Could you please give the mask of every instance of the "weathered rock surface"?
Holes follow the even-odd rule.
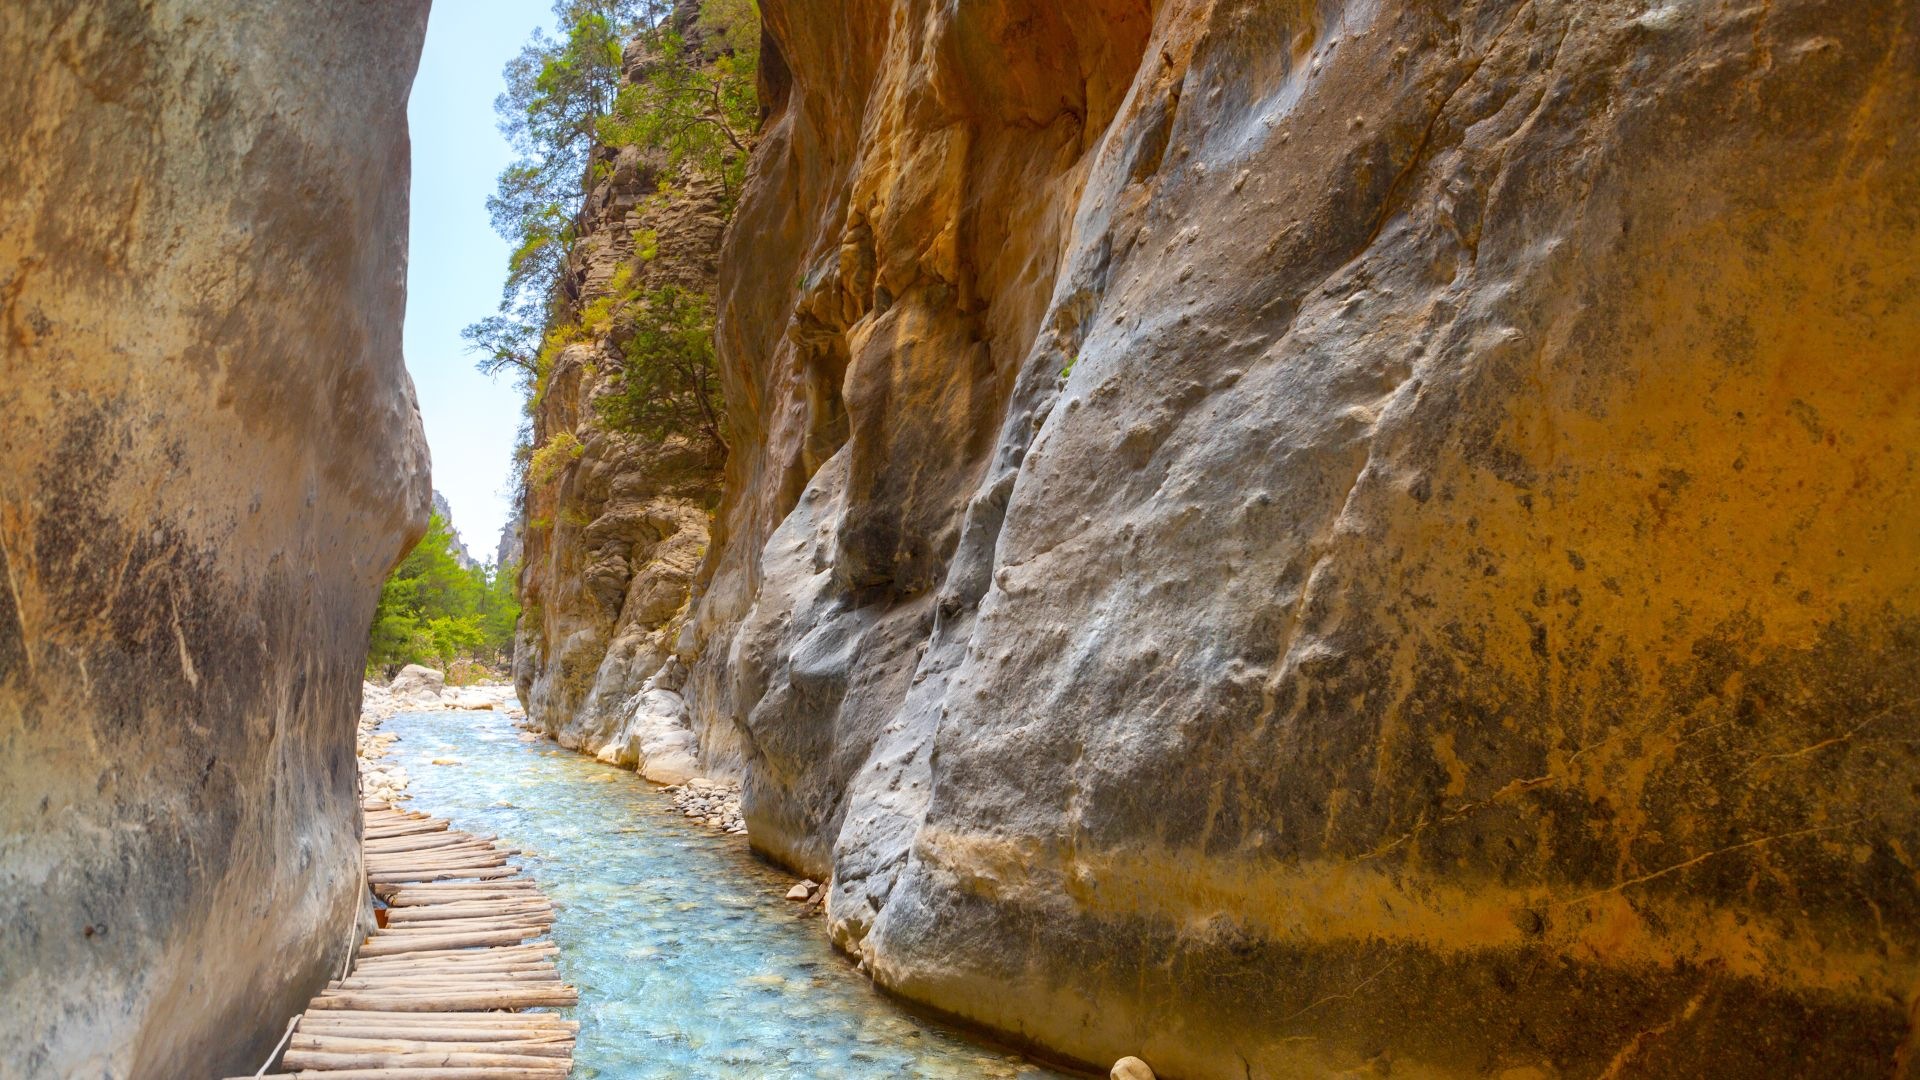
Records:
[[[427,521],[426,451],[401,349],[408,183],[407,96],[425,27],[425,2],[111,2],[0,5],[0,436],[0,1064],[8,1077],[181,1077],[252,1073],[297,1010],[341,960],[359,901],[354,728],[368,624],[382,577]]]
[[[1168,1076],[1440,1075],[1838,1076],[1910,1069],[1920,940],[1920,768],[1912,745],[1920,672],[1920,5],[1892,0],[1729,2],[1098,0],[1078,4],[764,1],[766,132],[722,262],[720,347],[737,434],[682,689],[703,743],[740,745],[753,843],[830,887],[831,933],[893,991],[1093,1063],[1137,1053]]]

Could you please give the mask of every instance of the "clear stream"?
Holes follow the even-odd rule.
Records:
[[[827,944],[819,919],[782,898],[794,879],[756,860],[741,841],[684,818],[665,795],[632,774],[544,742],[527,743],[502,713],[445,713],[397,715],[383,726],[400,737],[390,752],[410,774],[411,807],[451,818],[460,829],[497,835],[503,844],[527,852],[521,861],[557,906],[552,938],[559,944],[561,974],[580,990],[575,1078],[1040,1078],[1066,1075],[973,1042],[905,1011],[880,993]],[[430,760],[449,757],[461,763],[436,766]]]

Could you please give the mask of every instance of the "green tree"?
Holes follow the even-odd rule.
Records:
[[[514,245],[498,313],[467,328],[463,333],[471,348],[481,353],[479,368],[489,374],[511,372],[530,382],[536,376],[541,334],[551,319],[575,217],[586,186],[586,168],[596,137],[596,122],[611,110],[620,87],[623,44],[638,26],[660,19],[656,0],[557,0],[553,9],[561,36],[551,39],[541,29],[504,70],[506,90],[494,103],[502,131],[519,156],[503,172],[487,205],[494,229]]]
[[[483,647],[504,656],[510,656],[513,648],[516,628],[521,612],[518,596],[519,564],[509,563],[492,570],[479,604],[479,623],[484,636]]]
[[[463,567],[456,556],[455,536],[442,516],[433,514],[427,532],[386,580],[370,627],[368,669],[370,673],[411,663],[434,663],[444,669],[462,658],[498,665],[511,655],[514,626],[519,613],[512,583],[513,572]]]

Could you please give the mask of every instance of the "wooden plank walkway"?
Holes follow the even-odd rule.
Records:
[[[558,946],[541,941],[552,921],[552,905],[506,861],[511,853],[488,838],[451,829],[448,821],[374,801],[365,802],[365,869],[372,890],[388,905],[345,979],[332,982],[294,1022],[274,1080],[550,1080],[569,1074],[577,1022],[551,1014],[513,1011],[576,1004],[577,991],[561,982],[553,961]]]

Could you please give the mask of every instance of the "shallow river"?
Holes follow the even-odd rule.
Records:
[[[451,818],[459,829],[498,835],[503,844],[528,852],[522,862],[559,909],[553,929],[563,976],[580,990],[575,1077],[1034,1078],[1064,1075],[974,1043],[910,1014],[878,992],[826,943],[821,920],[782,898],[794,880],[750,856],[741,837],[728,837],[682,816],[662,792],[627,772],[542,742],[526,743],[503,714],[439,713],[395,716],[384,727],[401,738],[391,751],[412,776],[412,807]],[[458,759],[458,765],[431,765],[435,757]]]

